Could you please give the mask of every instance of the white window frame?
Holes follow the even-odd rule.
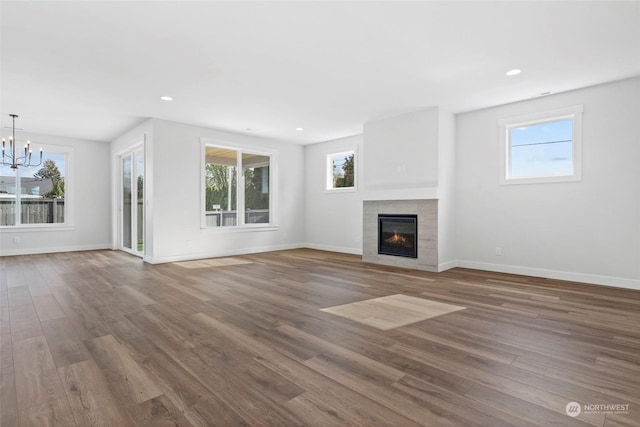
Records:
[[[65,185],[64,210],[64,222],[54,223],[27,224],[17,223],[14,225],[0,226],[0,230],[4,232],[18,231],[21,232],[33,230],[46,231],[56,231],[73,229],[74,223],[73,213],[74,187],[73,171],[74,151],[74,147],[47,144],[43,144],[36,142],[31,142],[32,146],[42,148],[45,153],[65,154],[65,169],[64,173]],[[20,204],[21,194],[16,194],[16,222],[19,222],[21,214],[21,206]],[[21,179],[24,167],[19,167],[18,172]],[[38,170],[42,165],[34,167],[28,167],[28,169]]]
[[[500,138],[500,184],[504,185],[517,184],[528,184],[570,182],[582,181],[582,121],[583,105],[575,105],[567,107],[516,116],[499,120]],[[571,119],[573,123],[573,173],[569,175],[552,175],[532,177],[514,178],[510,176],[511,166],[511,146],[510,135],[513,128],[533,125],[567,119]]]
[[[325,192],[330,193],[357,192],[358,182],[358,158],[357,147],[349,147],[331,151],[325,154]],[[333,168],[332,157],[340,155],[349,155],[354,154],[354,183],[353,187],[333,187]]]
[[[201,229],[205,229],[221,233],[231,232],[256,231],[263,231],[276,230],[278,226],[277,219],[277,210],[276,206],[277,198],[277,150],[265,151],[264,149],[241,145],[236,145],[223,141],[206,138],[201,138],[201,212]],[[237,200],[236,204],[237,218],[236,217],[237,225],[233,226],[207,227],[206,222],[206,147],[213,147],[237,151],[237,157],[236,175],[237,183]],[[265,223],[249,224],[245,223],[244,214],[245,201],[244,198],[244,176],[242,172],[242,153],[261,155],[269,157],[269,223]]]

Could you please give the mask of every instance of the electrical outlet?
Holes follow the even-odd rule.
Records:
[[[191,247],[191,240],[187,240],[186,243],[186,247]]]
[[[495,255],[498,256],[502,256],[502,251],[500,247],[496,247],[495,250]]]
[[[19,244],[21,239],[19,238],[21,237],[14,237],[13,239],[13,243],[15,244]]]

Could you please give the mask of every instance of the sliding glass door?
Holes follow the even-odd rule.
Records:
[[[144,251],[144,151],[141,148],[122,155],[120,160],[121,178],[121,215],[120,213],[121,247],[122,250],[142,256]]]

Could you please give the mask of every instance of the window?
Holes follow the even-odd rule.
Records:
[[[327,190],[335,191],[336,190],[350,190],[352,191],[356,189],[355,150],[350,150],[342,152],[329,154],[326,156],[327,161],[327,169],[326,173],[327,181],[326,186]]]
[[[269,224],[269,220],[270,190],[269,192],[270,157],[265,155],[242,153],[242,175],[244,182],[244,222],[247,224]]]
[[[18,227],[23,226],[39,226],[49,224],[63,225],[69,223],[68,212],[69,196],[68,198],[70,150],[59,147],[45,147],[41,165],[32,167],[19,167],[15,170],[5,165],[0,166],[0,226]]]
[[[229,227],[260,224],[267,225],[273,223],[272,209],[271,174],[273,159],[271,154],[253,152],[204,144],[204,227]]]
[[[500,120],[501,140],[501,183],[505,184],[520,183],[535,183],[577,181],[581,179],[581,119],[583,107],[580,105],[541,113]]]

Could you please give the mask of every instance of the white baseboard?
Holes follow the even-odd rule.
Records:
[[[443,263],[439,263],[437,269],[438,272],[442,272],[456,267],[458,266],[458,261],[454,260],[452,261],[451,261]]]
[[[0,256],[7,256],[26,255],[41,254],[61,252],[68,252],[83,251],[98,250],[111,249],[112,247],[111,243],[103,243],[105,244],[89,245],[82,245],[70,246],[56,247],[34,248],[19,248],[6,250],[6,249],[0,250]]]
[[[640,290],[640,280],[587,274],[552,270],[517,266],[487,263],[462,260],[456,261],[458,267],[481,270],[522,275],[586,283],[606,286]]]
[[[301,246],[306,248],[327,251],[334,252],[351,254],[360,255],[363,253],[362,248],[352,248],[335,246],[325,245],[310,243],[306,243]]]
[[[172,256],[156,257],[145,256],[143,260],[148,263],[153,264],[160,264],[164,263],[185,261],[201,259],[224,257],[257,253],[276,251],[292,249],[297,249],[305,247],[303,244],[285,244],[280,245],[246,248],[229,250],[217,251],[210,251],[179,255]]]

